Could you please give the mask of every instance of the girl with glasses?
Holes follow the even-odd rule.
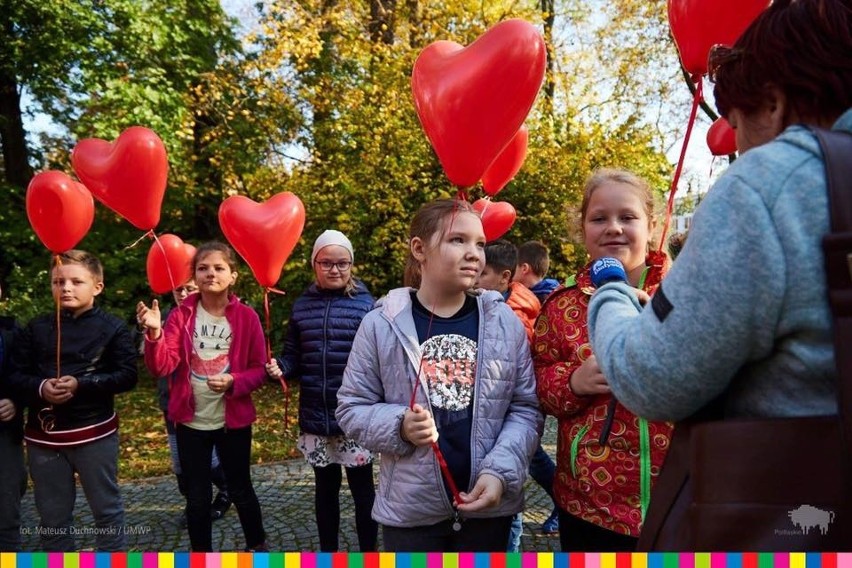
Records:
[[[364,316],[373,308],[374,300],[364,284],[352,276],[353,248],[348,238],[337,230],[327,230],[316,239],[311,256],[315,280],[295,302],[289,323],[282,354],[267,364],[267,373],[278,380],[283,376],[300,379],[299,423],[300,433],[298,446],[315,473],[315,497],[316,519],[322,553],[339,551],[340,497],[343,465],[355,505],[356,527],[361,552],[376,551],[378,527],[370,516],[375,496],[372,468],[372,454],[344,435],[335,418],[338,391],[356,332]]]

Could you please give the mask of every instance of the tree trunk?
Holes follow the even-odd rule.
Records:
[[[412,48],[417,48],[422,47],[422,9],[419,0],[406,0],[406,4],[409,17],[410,30],[409,35],[409,46]]]
[[[371,19],[368,28],[370,33],[371,39],[374,43],[380,41],[387,45],[393,45],[395,37],[394,31],[396,7],[396,0],[370,0]]]
[[[29,154],[26,139],[26,135],[23,125],[18,88],[16,79],[0,71],[0,143],[2,143],[5,180],[9,184],[21,187],[26,187],[33,176],[33,171],[28,161]]]
[[[555,0],[541,0],[540,4],[543,16],[543,23],[544,27],[543,34],[547,51],[546,58],[546,72],[545,76],[543,104],[544,104],[544,114],[551,119],[553,119],[554,108],[553,101],[555,93],[554,60],[553,37],[553,29],[555,21]]]

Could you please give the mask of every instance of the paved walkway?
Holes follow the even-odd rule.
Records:
[[[302,458],[284,462],[252,467],[253,482],[261,504],[270,549],[283,551],[319,551],[319,544],[315,522],[313,499],[313,473]],[[184,503],[177,489],[175,478],[170,476],[123,482],[121,488],[125,503],[129,549],[139,551],[185,551],[189,549],[188,535],[177,525]],[[527,506],[524,516],[523,551],[559,551],[558,535],[542,535],[541,524],[550,513],[552,505],[544,491],[530,479],[526,486]],[[235,509],[231,508],[223,518],[213,523],[213,547],[221,551],[240,550],[245,545]],[[354,530],[354,505],[344,479],[341,495],[341,532],[340,545],[342,551],[357,551],[357,537]],[[78,546],[82,549],[94,549],[94,536],[85,532],[95,527],[83,491],[78,489],[75,529],[78,533]],[[25,551],[39,550],[39,540],[35,530],[38,523],[31,490],[24,497],[22,527]],[[546,423],[543,445],[551,456],[555,456],[555,420],[550,416]],[[381,551],[381,530],[379,544]]]

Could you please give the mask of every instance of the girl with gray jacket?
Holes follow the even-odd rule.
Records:
[[[534,373],[525,332],[519,320],[497,292],[469,292],[483,267],[485,238],[480,217],[466,201],[441,199],[423,206],[414,217],[410,232],[410,251],[405,282],[417,287],[394,289],[364,319],[356,335],[338,395],[337,421],[347,436],[369,449],[382,454],[377,495],[371,516],[382,525],[384,546],[387,551],[504,551],[513,515],[523,510],[523,485],[531,456],[539,442],[544,419],[538,409]]]

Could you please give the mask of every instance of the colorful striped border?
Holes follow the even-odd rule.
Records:
[[[852,553],[568,553],[362,553],[182,553],[160,552],[102,553],[83,552],[79,553],[0,553],[0,568],[852,568]]]

